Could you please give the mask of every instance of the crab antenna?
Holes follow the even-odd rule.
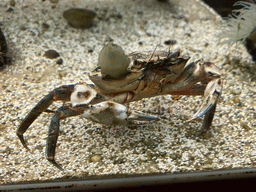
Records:
[[[157,48],[157,44],[155,48],[152,53],[152,54],[147,63],[149,63],[153,56]]]
[[[170,49],[170,45],[168,51],[168,56],[169,56],[171,52]]]

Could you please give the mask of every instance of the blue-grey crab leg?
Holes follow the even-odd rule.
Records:
[[[60,120],[68,117],[80,115],[80,114],[84,117],[90,120],[98,123],[114,125],[124,124],[128,124],[134,121],[147,121],[158,120],[157,116],[153,115],[144,114],[139,112],[131,111],[126,106],[113,101],[105,101],[92,105],[80,105],[72,107],[71,105],[63,106],[58,109],[54,115],[51,121],[47,139],[46,146],[46,156],[47,160],[60,170],[63,170],[61,166],[54,160],[56,146],[59,134],[59,130]]]
[[[210,129],[210,125],[211,126],[215,111],[216,110],[217,100],[220,94],[221,86],[221,85],[217,87],[219,88],[218,90],[214,90],[215,92],[210,94],[209,90],[209,86],[198,84],[196,85],[191,87],[191,88],[192,89],[173,92],[172,91],[172,95],[183,95],[181,94],[188,95],[203,95],[205,96],[204,99],[202,106],[200,108],[187,122],[189,122],[199,117],[202,117],[204,114],[204,118],[203,123],[200,130],[201,131],[198,135],[198,136]]]
[[[204,115],[204,119],[203,124],[201,128],[201,132],[206,132],[210,128],[214,115],[217,101],[221,93],[222,87],[222,82],[220,69],[212,63],[208,62],[203,62],[203,60],[198,60],[198,61],[187,64],[183,70],[183,71],[179,77],[177,77],[177,83],[171,83],[167,84],[163,90],[164,94],[168,93],[172,95],[204,95],[204,99],[202,104],[200,108],[195,115],[188,120],[189,121],[193,120]]]
[[[59,100],[64,101],[68,101],[70,100],[70,96],[74,88],[74,85],[65,85],[58,88],[57,88],[52,91],[42,99],[39,102],[29,113],[23,120],[17,130],[16,133],[20,140],[22,144],[25,148],[29,150],[29,149],[23,136],[23,135],[25,132],[29,127],[41,113],[46,111],[47,113],[47,108],[51,105],[53,101]]]
[[[25,140],[23,136],[24,133],[34,121],[37,117],[49,107],[52,103],[53,97],[53,93],[51,92],[43,98],[29,113],[23,120],[18,129],[16,133],[20,140],[23,146],[28,150],[30,149],[28,148]]]
[[[56,164],[55,158],[54,160],[56,146],[59,133],[60,116],[58,110],[53,117],[51,121],[50,126],[48,133],[48,135],[46,143],[46,149],[45,153],[47,160],[51,163],[56,167],[61,170],[63,170],[59,164],[57,162]]]
[[[56,146],[59,134],[59,130],[60,120],[68,117],[80,115],[84,110],[84,108],[87,108],[87,106],[77,107],[71,107],[71,105],[67,105],[69,106],[63,106],[58,109],[52,118],[49,129],[46,144],[46,149],[45,154],[48,161],[56,167],[61,170],[63,170],[62,167],[54,160]]]
[[[216,79],[215,79],[209,82],[205,89],[204,94],[204,98],[203,103],[199,110],[198,110],[196,114],[192,115],[194,116],[187,121],[190,121],[195,119],[198,117],[202,117],[204,114],[204,118],[203,123],[201,129],[201,133],[206,132],[210,128],[214,115],[216,109],[217,101],[221,93],[222,87],[222,79],[220,78]]]
[[[202,126],[200,132],[198,136],[204,133],[209,130],[210,127],[212,123],[214,115],[216,108],[216,101],[208,110],[205,114]]]

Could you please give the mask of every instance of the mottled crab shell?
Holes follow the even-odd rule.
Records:
[[[127,69],[130,63],[130,60],[128,56],[126,55],[125,54],[121,47],[115,44],[111,43],[110,43],[103,47],[103,48],[99,54],[98,63],[98,64],[101,68],[101,73],[105,75],[108,75],[113,78],[120,78],[124,75],[129,72],[128,69]]]
[[[88,85],[86,84],[79,84],[75,86],[70,98],[72,104],[72,108],[73,107],[80,105],[84,105],[89,103],[96,97],[97,93],[97,92]]]

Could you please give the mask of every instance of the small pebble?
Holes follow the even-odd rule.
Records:
[[[50,25],[44,22],[43,24],[42,22],[42,26],[44,30],[46,30],[50,28]]]
[[[240,99],[237,97],[233,97],[233,99],[232,99],[234,103],[239,104],[240,103]]]
[[[84,9],[78,8],[74,8],[64,11],[63,16],[72,27],[80,29],[90,28],[93,24],[93,20],[96,15],[96,13],[92,11]]]
[[[171,97],[173,100],[177,100],[181,99],[182,96],[180,95],[171,95]]]
[[[49,49],[51,50],[47,50],[43,56],[47,58],[52,59],[59,57],[60,55],[57,51],[53,50]]]
[[[13,7],[15,6],[15,0],[10,0],[10,6]]]
[[[56,4],[60,1],[58,0],[50,0],[51,3],[56,3]]]
[[[177,41],[175,40],[169,40],[171,39],[164,41],[164,44],[167,45],[173,45],[177,43]]]
[[[24,31],[28,28],[24,25],[22,25],[19,27],[21,31]]]
[[[5,11],[7,12],[11,12],[15,10],[11,7],[10,7]]]
[[[101,161],[101,155],[95,155],[91,157],[91,161],[93,162],[97,162]]]
[[[171,154],[170,157],[171,158],[174,160],[177,159],[177,155],[175,154]]]
[[[241,90],[239,89],[232,89],[231,92],[232,94],[237,95],[241,94]]]
[[[241,128],[243,128],[245,132],[246,130],[246,132],[250,130],[250,127],[249,127],[247,122],[241,122],[240,124]]]
[[[60,65],[63,64],[63,59],[61,58],[57,60],[56,63],[56,64]]]

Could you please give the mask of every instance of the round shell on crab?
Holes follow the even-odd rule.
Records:
[[[103,48],[99,54],[98,63],[98,64],[101,68],[101,73],[109,76],[115,79],[119,78],[128,73],[128,69],[127,69],[130,63],[130,60],[128,56],[126,55],[121,47],[115,44],[111,43],[110,43],[103,47]]]

